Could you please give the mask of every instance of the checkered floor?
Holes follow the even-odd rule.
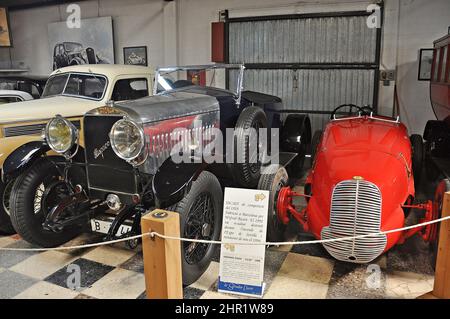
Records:
[[[264,298],[415,298],[432,290],[434,278],[431,263],[431,253],[427,245],[417,236],[410,239],[403,245],[399,245],[373,262],[382,271],[375,278],[371,272],[374,266],[345,263],[333,259],[321,245],[310,245],[271,247],[266,250],[265,278],[266,288]],[[145,298],[145,287],[141,249],[130,250],[121,245],[117,245],[65,252],[45,252],[41,253],[0,251],[0,298],[112,298],[128,299]],[[214,260],[203,276],[195,283],[184,289],[184,297],[192,299],[205,298],[237,298],[236,296],[217,293],[220,254],[217,250]],[[0,247],[32,247],[17,236],[0,237]],[[69,246],[102,241],[100,236],[86,233],[65,245]],[[74,290],[68,288],[74,264],[79,266],[81,273],[81,288]],[[298,234],[297,228],[293,227],[289,230],[291,240],[312,240],[309,234]]]
[[[414,298],[432,290],[433,282],[433,271],[429,261],[428,247],[418,238],[413,238],[404,245],[399,246],[374,262],[381,270],[379,285],[371,288],[366,284],[371,274],[367,265],[357,265],[336,261],[319,245],[272,247],[267,249],[265,275],[266,290],[264,298]],[[139,248],[135,251],[116,245],[66,252],[22,252],[0,251],[0,298],[112,298],[127,299],[145,298],[145,290],[142,258]],[[219,252],[207,271],[196,283],[184,289],[184,298],[234,298],[234,296],[217,293],[217,281],[219,269]],[[0,237],[0,247],[32,247],[27,243],[15,236],[11,237]],[[67,288],[72,274],[74,264],[79,266],[81,271],[81,288],[74,290]],[[83,235],[67,245],[99,241],[99,237],[91,235]],[[308,236],[299,235],[300,240],[312,239]]]

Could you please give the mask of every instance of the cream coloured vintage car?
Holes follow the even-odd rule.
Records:
[[[47,82],[41,99],[5,105],[0,108],[0,168],[1,172],[0,189],[0,232],[7,234],[16,233],[9,219],[9,198],[14,180],[20,174],[39,156],[44,154],[38,154],[34,143],[39,140],[48,120],[52,118],[57,114],[69,119],[76,127],[81,128],[83,124],[81,120],[84,113],[94,108],[105,105],[110,101],[121,101],[135,99],[150,95],[153,91],[154,68],[139,66],[101,64],[102,65],[81,65],[62,68],[53,72]],[[79,136],[80,144],[84,145],[83,136]]]

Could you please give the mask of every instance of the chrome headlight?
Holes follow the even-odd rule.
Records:
[[[78,130],[71,122],[59,115],[58,115],[51,120],[50,120],[46,126],[45,133],[45,137],[47,142],[51,149],[58,153],[65,153],[71,149],[74,146],[78,139]]]
[[[113,126],[110,132],[110,140],[112,148],[117,156],[127,161],[131,161],[137,158],[141,154],[143,150],[145,145],[145,141],[144,132],[140,125],[128,119],[123,119],[116,122]]]

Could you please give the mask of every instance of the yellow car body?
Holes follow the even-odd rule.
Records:
[[[116,83],[120,80],[125,79],[146,79],[148,92],[149,96],[153,91],[154,68],[140,66],[118,65],[84,65],[72,66],[59,69],[53,72],[50,77],[66,73],[78,73],[90,75],[93,74],[105,77],[107,80],[106,89],[103,96],[100,100],[94,100],[86,98],[62,95],[47,97],[40,99],[8,104],[0,109],[0,169],[8,156],[20,146],[32,141],[41,140],[42,131],[49,120],[58,114],[74,122],[78,122],[82,129],[82,116],[88,111],[97,107],[105,105],[111,100]],[[83,137],[81,133],[80,138],[80,144],[83,145]],[[80,132],[84,132],[81,128]]]

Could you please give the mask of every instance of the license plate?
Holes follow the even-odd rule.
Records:
[[[94,219],[92,219],[91,222],[91,227],[92,231],[105,234],[109,234],[107,233],[109,232],[112,222]],[[116,234],[116,236],[120,236],[130,231],[131,231],[132,227],[129,225],[122,224],[119,228]]]

